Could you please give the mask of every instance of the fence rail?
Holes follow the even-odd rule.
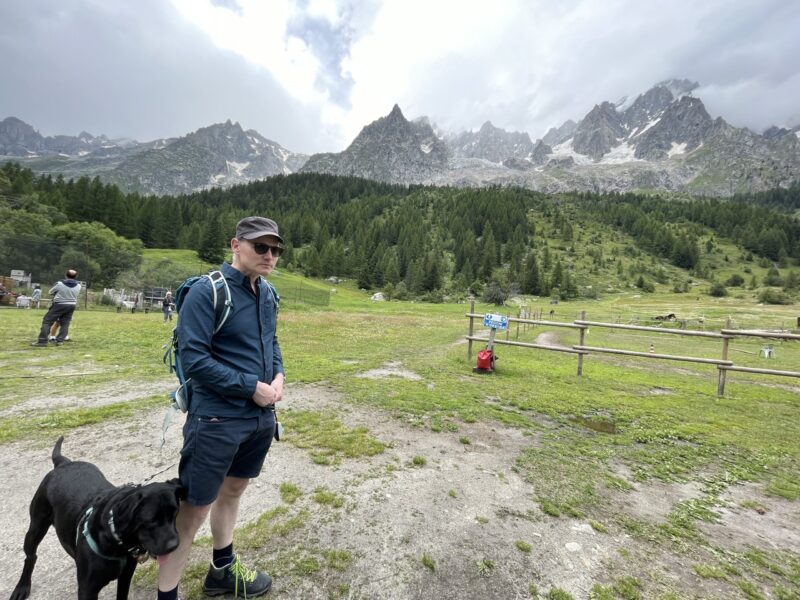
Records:
[[[717,395],[724,396],[727,371],[800,378],[800,372],[796,371],[739,366],[729,359],[730,342],[738,337],[755,337],[765,339],[800,340],[800,334],[759,330],[739,330],[730,328],[731,321],[726,322],[726,326],[718,332],[714,332],[666,328],[594,321],[586,320],[586,311],[581,312],[581,318],[569,323],[523,318],[508,316],[508,323],[517,323],[517,334],[519,334],[519,324],[566,328],[579,330],[579,343],[569,347],[513,341],[508,339],[510,330],[506,330],[506,339],[496,339],[493,333],[489,338],[475,336],[473,319],[483,319],[483,314],[475,313],[474,300],[470,307],[470,312],[465,315],[469,320],[467,357],[471,363],[473,342],[482,342],[515,346],[557,352],[576,354],[578,358],[577,374],[582,375],[584,357],[593,353],[622,355],[650,359],[679,361],[705,365],[715,365],[718,371]],[[584,344],[585,335],[589,327],[597,327],[620,330],[631,330],[656,334],[676,335],[720,340],[722,344],[720,359],[658,353],[654,352],[651,344],[650,352],[646,352],[597,346],[588,346]]]
[[[537,349],[541,349],[559,352],[575,354],[588,354],[588,352],[581,349],[557,346],[551,346],[529,343],[498,339],[492,340],[493,344],[498,344],[516,346]],[[489,338],[485,338],[473,336],[466,336],[466,339],[471,341],[486,342],[490,342]]]

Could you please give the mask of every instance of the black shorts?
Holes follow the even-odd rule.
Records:
[[[275,411],[269,410],[256,417],[241,418],[188,416],[183,429],[184,440],[179,467],[179,474],[182,485],[186,488],[186,500],[191,504],[198,506],[210,505],[216,498],[225,476],[253,479],[259,475],[273,438],[275,427]]]

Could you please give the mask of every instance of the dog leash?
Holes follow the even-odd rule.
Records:
[[[151,481],[155,477],[171,469],[177,465],[179,461],[176,461],[171,464],[156,472],[142,480],[142,482],[138,484],[132,484],[141,486]]]

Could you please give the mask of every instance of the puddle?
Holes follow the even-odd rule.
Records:
[[[568,419],[571,421],[598,432],[616,434],[616,422],[606,417],[592,416],[573,416]]]

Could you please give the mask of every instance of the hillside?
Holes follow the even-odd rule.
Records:
[[[465,189],[393,186],[358,179],[309,174],[275,178],[234,188],[159,199],[121,194],[117,188],[84,179],[73,183],[34,177],[32,172],[6,165],[0,180],[0,269],[20,268],[33,273],[36,281],[56,278],[65,261],[71,262],[93,282],[111,287],[123,273],[133,283],[141,261],[141,247],[194,249],[210,263],[221,261],[236,220],[248,214],[268,214],[280,223],[288,247],[280,265],[312,277],[352,278],[359,288],[382,290],[390,297],[441,300],[474,294],[498,301],[515,294],[568,298],[593,297],[636,286],[644,292],[663,290],[743,294],[752,297],[771,289],[769,301],[789,301],[797,292],[797,275],[793,270],[800,258],[800,224],[793,214],[800,205],[800,189],[736,197],[728,201],[674,196],[571,194],[547,195],[521,189]]]

